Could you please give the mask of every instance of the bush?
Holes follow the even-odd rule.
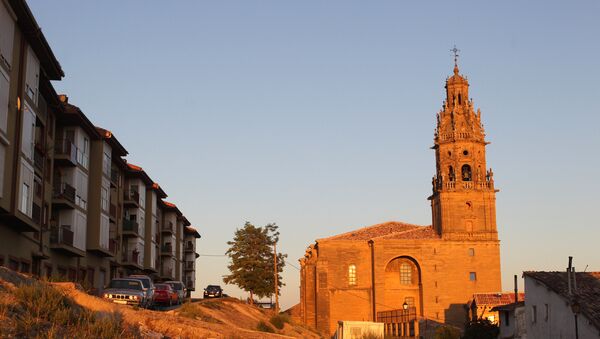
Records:
[[[289,316],[288,315],[284,313],[280,313],[280,314],[272,316],[270,319],[270,323],[278,329],[283,329],[285,324],[290,322]]]
[[[469,322],[465,327],[464,339],[494,339],[498,337],[499,331],[498,326],[492,323],[486,319],[480,319],[480,320]]]
[[[275,332],[273,328],[263,321],[260,321],[257,326],[257,330],[263,332],[273,333]]]
[[[460,331],[457,329],[453,327],[447,326],[440,326],[440,327],[436,329],[434,336],[435,339],[460,339]]]

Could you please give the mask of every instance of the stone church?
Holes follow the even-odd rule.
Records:
[[[426,321],[463,325],[467,318],[466,305],[475,293],[501,292],[500,250],[496,224],[494,173],[486,167],[486,141],[479,108],[475,110],[473,100],[469,98],[469,82],[460,73],[455,59],[454,74],[445,81],[446,96],[441,110],[437,115],[437,124],[434,136],[436,167],[430,199],[432,214],[432,226],[421,226],[398,222],[387,222],[318,240],[308,247],[304,257],[300,259],[301,276],[299,314],[303,322],[323,333],[334,334],[339,320],[381,321],[382,315],[391,310],[413,311],[415,323]]]

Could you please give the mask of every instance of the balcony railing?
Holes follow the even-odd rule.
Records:
[[[111,218],[116,220],[117,216],[117,207],[116,205],[111,203],[109,207],[109,214]]]
[[[194,252],[195,250],[194,245],[193,243],[188,241],[185,246],[185,251],[188,252]]]
[[[54,198],[61,199],[65,199],[75,204],[75,200],[76,192],[75,188],[67,183],[63,182],[55,182],[53,186],[53,194]]]
[[[190,260],[186,261],[185,260],[184,266],[186,270],[190,271],[195,269],[195,262],[193,261],[188,261]]]
[[[38,204],[34,203],[33,202],[32,211],[32,219],[37,225],[41,224],[42,209],[41,208]]]
[[[133,232],[138,235],[140,234],[139,224],[135,221],[126,219],[123,219],[123,232]]]
[[[138,205],[139,205],[140,201],[140,197],[138,192],[133,190],[129,191],[129,190],[124,192],[124,202],[132,202]]]
[[[164,244],[161,248],[162,253],[165,253],[172,254],[173,247],[172,246],[170,243],[166,243],[168,244]]]
[[[167,268],[163,268],[162,272],[163,274],[161,275],[168,277],[172,277],[173,275],[173,268],[169,267]]]
[[[54,149],[55,155],[66,160],[70,161],[73,166],[77,164],[77,148],[70,140],[62,139],[56,140]]]
[[[50,244],[58,244],[67,245],[73,247],[74,234],[72,230],[71,232],[70,225],[63,225],[59,227],[57,226],[51,228],[50,239]]]
[[[115,254],[118,246],[117,245],[118,243],[116,239],[109,239],[109,252]]]
[[[111,182],[117,185],[119,180],[119,174],[117,170],[113,169],[112,168],[110,174],[111,180]]]
[[[131,263],[139,266],[140,265],[141,265],[140,261],[140,257],[139,252],[134,250],[135,251],[127,251],[123,253],[122,260],[125,263]]]
[[[34,149],[34,165],[38,170],[42,171],[44,167],[44,157],[43,153],[38,147],[38,145],[36,145],[36,147]]]
[[[170,223],[163,224],[162,229],[163,231],[168,232],[173,232],[173,226],[172,222],[168,222]]]

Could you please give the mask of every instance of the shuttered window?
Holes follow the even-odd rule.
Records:
[[[24,214],[31,217],[32,213],[33,193],[33,184],[34,179],[33,168],[28,164],[24,161],[21,161],[20,185],[19,210]]]
[[[30,46],[29,46],[27,56],[26,82],[26,94],[37,106],[37,101],[39,82],[39,76],[40,68],[39,61],[37,57]]]
[[[9,77],[4,71],[0,70],[0,131],[7,135],[7,125],[9,105]]]
[[[26,159],[33,160],[34,138],[34,134],[36,117],[32,109],[27,105],[24,106],[23,115],[21,150]]]
[[[15,23],[12,16],[9,11],[5,6],[4,2],[0,0],[0,58],[3,63],[9,68],[11,67],[12,59],[13,45],[14,33],[14,29]]]

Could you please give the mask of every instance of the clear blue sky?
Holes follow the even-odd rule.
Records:
[[[123,1],[29,0],[29,4],[67,75],[54,85],[98,125],[112,130],[131,154],[129,160],[144,167],[153,179],[159,182],[203,235],[199,243],[201,254],[223,254],[235,230],[247,220],[259,225],[277,221],[281,228],[281,248],[294,266],[314,239],[385,221],[395,220],[427,225],[431,219],[428,201],[434,169],[433,136],[435,117],[443,101],[445,77],[451,74],[453,64],[450,49],[455,43],[461,51],[460,68],[470,81],[472,98],[481,109],[488,136],[488,165],[494,169],[497,188],[497,220],[500,234],[504,289],[511,290],[511,276],[526,270],[563,270],[571,254],[578,269],[600,270],[599,176],[600,158],[600,1],[504,1],[500,2],[340,1]],[[226,258],[200,257],[197,286],[220,282],[226,271]],[[298,301],[299,273],[289,265],[284,273],[283,307],[291,306]],[[226,293],[241,295],[234,287],[226,286]]]

